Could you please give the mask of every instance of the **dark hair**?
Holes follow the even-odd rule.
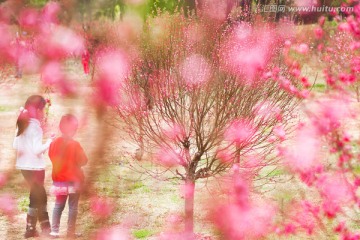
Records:
[[[29,119],[34,116],[34,110],[43,110],[46,104],[46,101],[42,96],[38,95],[33,95],[29,97],[25,103],[25,106],[23,111],[21,111],[16,123],[17,129],[17,136],[21,135],[27,128],[29,124]]]
[[[75,134],[75,133],[78,128],[78,121],[76,117],[74,115],[70,114],[65,114],[67,115],[63,115],[60,121],[59,127],[61,132],[64,134],[68,134],[71,135]]]

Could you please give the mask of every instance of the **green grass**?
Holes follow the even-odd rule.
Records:
[[[171,201],[174,203],[180,204],[181,203],[181,199],[178,195],[175,195],[171,196]]]
[[[11,108],[6,106],[0,106],[0,112],[7,112],[11,110]]]
[[[147,193],[147,192],[151,192],[150,188],[148,186],[144,185],[145,184],[141,181],[138,181],[136,182],[130,186],[129,186],[128,190],[130,191],[134,191],[138,189],[141,189],[141,191]]]
[[[130,188],[130,190],[135,190],[141,188],[145,186],[143,183],[144,182],[139,181],[137,182],[135,182]]]
[[[321,83],[318,83],[313,85],[313,90],[320,92],[325,92],[326,88],[326,85]]]
[[[282,169],[277,168],[273,170],[267,175],[270,177],[279,176],[284,174],[286,172]]]
[[[260,172],[260,176],[273,177],[281,176],[282,175],[286,174],[286,171],[285,170],[281,168],[277,168],[269,166],[268,167],[264,167]]]
[[[29,202],[29,198],[27,197],[23,197],[23,199],[22,197],[18,203],[18,210],[22,212],[27,212],[28,210]]]
[[[147,229],[138,229],[140,230],[135,230],[132,232],[134,237],[137,239],[144,239],[153,235],[155,233],[151,230]]]
[[[353,168],[353,173],[357,174],[355,175],[360,175],[360,166],[358,165],[354,167]]]

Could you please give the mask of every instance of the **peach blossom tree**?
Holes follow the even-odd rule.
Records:
[[[289,37],[280,28],[260,23],[249,24],[239,23],[230,27],[225,27],[216,20],[210,23],[206,18],[185,18],[177,15],[169,16],[165,15],[148,21],[140,51],[140,57],[133,68],[129,78],[123,83],[120,103],[116,110],[125,130],[140,147],[135,155],[139,159],[144,157],[162,166],[176,177],[183,181],[185,188],[185,233],[193,234],[194,196],[195,184],[197,180],[220,175],[236,164],[242,173],[251,181],[260,177],[259,172],[262,168],[276,163],[276,158],[272,157],[274,149],[274,142],[280,141],[291,123],[292,113],[298,101],[307,93],[307,89],[290,73],[290,67],[283,63],[282,57],[284,41]],[[150,169],[147,173],[162,177]]]

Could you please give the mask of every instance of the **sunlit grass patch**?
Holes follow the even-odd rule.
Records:
[[[326,85],[322,83],[317,83],[315,84],[314,84],[312,88],[314,91],[321,92],[325,92],[326,89]]]
[[[17,206],[19,211],[23,212],[27,212],[28,210],[29,202],[29,198],[27,197],[24,197],[20,198],[18,202],[18,206]]]
[[[146,239],[146,238],[151,236],[155,233],[151,230],[147,229],[139,229],[137,230],[133,230],[132,235],[133,233],[133,236],[137,239]]]

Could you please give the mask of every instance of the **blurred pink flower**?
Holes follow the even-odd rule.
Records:
[[[58,19],[58,15],[61,10],[59,3],[53,1],[49,1],[44,7],[42,10],[42,23],[48,24],[52,23],[56,23],[55,24],[59,22]]]
[[[243,160],[243,164],[242,164],[244,168],[256,168],[260,166],[261,166],[262,162],[262,157],[256,154],[248,154],[250,155],[245,155]]]
[[[325,16],[321,16],[320,18],[319,16],[318,22],[320,27],[323,27],[326,20],[326,17]]]
[[[345,179],[344,174],[340,173],[330,174],[322,175],[317,182],[317,186],[324,200],[328,201],[328,204],[337,204],[341,205],[346,204],[354,200],[355,193],[355,189],[353,185]]]
[[[226,140],[230,142],[233,142],[238,145],[244,144],[245,143],[249,143],[251,139],[254,135],[256,132],[255,128],[252,126],[250,122],[243,120],[236,120],[232,122],[231,122],[224,134],[225,141]]]
[[[127,56],[126,57],[125,53],[119,50],[109,51],[101,52],[98,56],[98,60],[96,64],[97,70],[97,74],[95,82],[96,89],[97,91],[98,103],[101,103],[113,106],[118,104],[120,100],[119,91],[123,83],[125,78],[129,72],[130,68]]]
[[[234,7],[235,7],[236,1],[232,0],[225,0],[221,1],[211,0],[199,0],[198,3],[199,12],[209,18],[215,20],[220,21],[224,21],[233,8]]]
[[[185,136],[185,131],[184,127],[177,123],[170,123],[172,124],[168,124],[167,127],[165,127],[163,131],[164,131],[165,136],[169,138],[170,140],[175,141],[179,140],[183,140]]]
[[[48,32],[38,36],[38,39],[40,46],[37,47],[42,50],[42,54],[52,59],[57,59],[70,56],[71,55],[81,56],[84,50],[84,41],[82,37],[69,28],[62,26],[55,26]]]
[[[284,126],[278,125],[274,127],[273,130],[274,134],[282,141],[284,141],[286,137],[286,133],[283,127]]]
[[[5,185],[7,181],[7,177],[4,173],[0,173],[0,188],[4,186]]]
[[[319,28],[315,28],[314,32],[317,39],[321,39],[322,38],[324,33],[322,28],[318,27]]]
[[[341,221],[334,229],[335,232],[340,233],[346,231],[346,229],[347,229],[344,221]]]
[[[14,37],[9,26],[0,22],[0,57],[1,57],[8,61],[10,60],[14,60],[15,58],[15,54],[11,53],[13,52],[15,42],[12,41]]]
[[[19,67],[23,70],[23,72],[32,74],[38,72],[40,68],[40,60],[39,58],[34,51],[24,49],[19,53],[18,58],[18,63]]]
[[[247,23],[240,23],[234,27],[232,34],[230,34],[228,39],[224,43],[221,49],[221,64],[231,73],[238,75],[245,84],[252,84],[255,77],[262,75],[262,71],[266,69],[267,64],[275,50],[275,43],[280,39],[277,33],[268,27],[259,27],[255,28]]]
[[[300,44],[298,47],[297,45],[296,51],[299,53],[303,54],[307,54],[309,52],[309,48],[307,44],[304,43]]]
[[[350,100],[348,96],[342,95],[332,95],[328,94],[327,98],[321,98],[308,104],[307,111],[309,117],[313,125],[316,127],[315,131],[319,134],[324,135],[335,130],[340,127],[344,120],[348,119],[353,117],[353,111],[351,107]]]
[[[35,9],[30,8],[26,8],[20,12],[19,17],[19,23],[22,28],[33,28],[38,27],[39,21],[39,12]]]
[[[225,149],[221,149],[216,152],[216,155],[220,160],[221,161],[225,163],[231,163],[234,159],[234,157],[232,153]]]
[[[291,145],[283,149],[280,153],[284,159],[284,164],[289,168],[294,171],[302,173],[314,170],[320,164],[318,154],[320,150],[321,144],[319,137],[316,130],[313,126],[309,125],[305,125],[299,127],[296,131],[294,139]]]
[[[166,232],[161,232],[157,237],[156,239],[159,240],[196,240],[196,236],[193,234],[186,233],[182,232],[174,231],[176,232],[170,231],[164,231]]]
[[[16,212],[17,205],[15,199],[9,194],[5,193],[0,195],[0,212],[1,212],[5,215],[9,217],[12,217]]]
[[[254,106],[254,110],[253,110],[257,117],[259,117],[266,121],[272,120],[276,118],[280,113],[281,115],[281,109],[273,103],[269,101],[263,101],[258,103]]]
[[[129,231],[130,230],[125,229],[121,226],[113,226],[113,227],[100,230],[96,235],[96,240],[129,240],[133,239],[130,234]]]
[[[343,22],[339,24],[338,27],[338,28],[340,31],[351,32],[351,28],[350,24],[346,22]]]
[[[295,0],[295,4],[298,6],[313,6],[317,5],[317,0]]]
[[[294,234],[296,231],[296,226],[292,223],[287,224],[285,225],[283,233],[286,235],[290,234]]]
[[[90,208],[91,212],[95,217],[100,218],[105,218],[109,217],[112,213],[115,207],[111,199],[102,197],[93,197],[90,201]]]
[[[64,73],[62,71],[62,67],[60,63],[56,61],[50,61],[44,65],[41,72],[41,80],[42,80],[44,85],[48,86],[55,85],[62,81],[65,77]]]
[[[180,68],[180,73],[183,78],[188,86],[192,86],[201,84],[205,82],[210,78],[211,74],[211,68],[209,64],[206,59],[202,56],[198,54],[193,54],[185,59],[181,65]]]
[[[179,152],[175,152],[175,150],[168,146],[163,146],[159,148],[155,156],[155,157],[154,161],[166,167],[173,167],[186,164],[185,163],[185,161],[183,157]]]
[[[242,208],[235,204],[227,204],[219,207],[215,212],[215,218],[214,220],[216,225],[226,238],[227,239],[237,240],[246,239],[258,239],[268,234],[271,230],[272,223],[274,219],[275,213],[275,209],[270,203],[262,203],[254,204],[246,208]]]

